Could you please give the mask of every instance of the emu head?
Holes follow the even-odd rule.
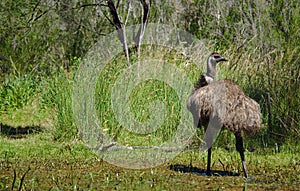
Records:
[[[216,64],[223,61],[227,61],[227,59],[226,59],[218,53],[212,53],[209,57],[207,61],[207,71],[206,76],[210,77],[210,78],[214,79],[216,71]]]

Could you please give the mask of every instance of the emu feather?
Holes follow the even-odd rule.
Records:
[[[218,53],[212,53],[207,60],[207,73],[200,76],[199,80],[195,86],[188,100],[187,105],[188,110],[192,113],[195,126],[198,127],[204,126],[206,133],[213,132],[215,134],[217,126],[235,133],[236,143],[236,148],[241,157],[244,175],[247,179],[248,175],[245,162],[244,151],[242,133],[251,134],[260,130],[261,126],[261,116],[260,107],[258,103],[246,95],[239,86],[230,80],[213,81],[217,63],[227,60]],[[210,168],[211,158],[211,148],[214,137],[210,135],[204,139],[208,148],[207,175],[211,174]],[[210,123],[213,119],[214,123]]]

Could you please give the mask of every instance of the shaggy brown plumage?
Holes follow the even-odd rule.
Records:
[[[208,125],[209,119],[213,111],[213,101],[212,101],[214,92],[221,93],[222,98],[220,98],[224,100],[220,100],[224,106],[225,112],[222,120],[223,128],[229,130],[234,133],[237,133],[243,131],[248,134],[250,133],[254,133],[260,130],[261,123],[260,108],[259,104],[255,101],[247,96],[241,89],[240,87],[230,80],[221,80],[197,89],[196,88],[190,97],[189,97],[187,105],[188,108],[193,115],[195,124],[197,127],[206,126]],[[217,87],[220,90],[216,91]],[[222,92],[223,89],[226,92]]]
[[[188,100],[187,105],[188,110],[192,113],[194,120],[195,126],[199,127],[204,126],[206,132],[209,123],[212,118],[216,121],[215,126],[219,126],[232,132],[235,134],[236,142],[236,148],[241,157],[244,175],[247,179],[248,174],[245,161],[243,143],[242,132],[249,133],[254,133],[260,130],[261,124],[261,116],[260,107],[258,103],[249,97],[242,91],[240,87],[230,80],[224,80],[209,82],[206,81],[205,75],[201,75],[198,82]],[[215,71],[216,63],[222,61],[226,61],[226,59],[222,57],[217,53],[213,53],[209,58],[207,64],[211,71]],[[207,174],[210,175],[211,151],[211,146],[209,146],[208,151]],[[218,57],[222,58],[214,64],[210,64]],[[212,140],[203,140],[211,143],[205,143],[208,145],[212,145]],[[212,79],[215,77],[212,74]]]

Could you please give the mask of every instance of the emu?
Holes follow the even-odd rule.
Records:
[[[246,134],[251,134],[259,131],[261,124],[261,116],[260,107],[258,103],[246,95],[239,86],[230,80],[224,80],[214,81],[217,62],[227,61],[224,57],[217,53],[212,53],[207,60],[207,73],[200,76],[200,77],[191,94],[188,99],[187,106],[188,110],[192,113],[195,125],[198,127],[204,126],[206,133],[212,114],[216,120],[217,118],[217,125],[219,124],[221,128],[226,129],[234,133],[236,141],[236,149],[239,153],[241,158],[243,171],[246,178],[248,178],[248,173],[245,160],[243,142],[242,132]],[[225,96],[219,100],[223,105],[225,111],[223,114],[216,108],[214,108],[213,100],[216,93],[221,93],[215,88],[221,88]],[[211,149],[213,140],[207,139],[206,144],[208,149],[207,166],[207,175],[211,175],[211,155],[212,151]],[[217,101],[215,105],[218,107],[221,104]]]

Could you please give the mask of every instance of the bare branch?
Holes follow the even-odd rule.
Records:
[[[166,152],[176,152],[183,149],[182,147],[169,147],[151,146],[127,146],[117,145],[117,143],[115,142],[111,142],[110,144],[104,145],[100,144],[95,147],[90,147],[92,146],[87,145],[87,147],[96,151],[104,152],[108,151],[112,151],[129,150],[139,150],[141,149],[158,150]]]
[[[92,3],[90,4],[85,4],[78,6],[73,7],[70,9],[79,9],[87,7],[98,6],[108,7],[107,6],[106,4],[98,3]]]
[[[118,8],[120,4],[120,0],[118,0],[116,6],[116,8]]]
[[[116,8],[112,0],[108,0],[107,3],[107,5],[109,9],[113,19],[113,23],[116,29],[118,30],[122,29],[121,22],[118,15]]]
[[[114,24],[112,20],[102,11],[104,16],[105,16],[105,17],[110,23],[110,24],[114,26]]]
[[[120,20],[115,6],[112,0],[108,0],[107,3],[107,5],[109,9],[110,13],[112,17],[112,22],[118,33],[118,37],[121,42],[123,45],[123,50],[125,51],[127,59],[128,64],[130,64],[128,47],[127,45],[125,32],[122,26],[122,24]]]
[[[114,0],[107,0],[107,6],[111,15],[111,20],[105,13],[104,15],[109,22],[114,26],[118,33],[118,37],[121,42],[123,45],[123,49],[126,54],[128,64],[130,64],[129,53],[126,37],[126,32],[124,28],[124,26],[128,21],[129,15],[131,10],[131,6],[130,4],[129,9],[127,15],[125,19],[125,23],[121,22],[118,14],[117,9],[113,1]],[[150,9],[151,0],[149,1],[144,0],[140,0],[143,10],[142,23],[137,33],[133,38],[133,40],[135,44],[135,48],[137,48],[139,54],[140,48],[139,50],[141,40],[142,38],[148,21]],[[119,0],[117,2],[117,7],[119,6],[120,2]]]
[[[138,48],[140,45],[140,41],[142,36],[144,32],[144,30],[148,21],[149,15],[150,15],[149,11],[151,3],[151,0],[149,4],[145,1],[147,0],[140,0],[143,7],[143,16],[142,23],[139,29],[137,34],[134,38],[134,40],[136,48]]]

